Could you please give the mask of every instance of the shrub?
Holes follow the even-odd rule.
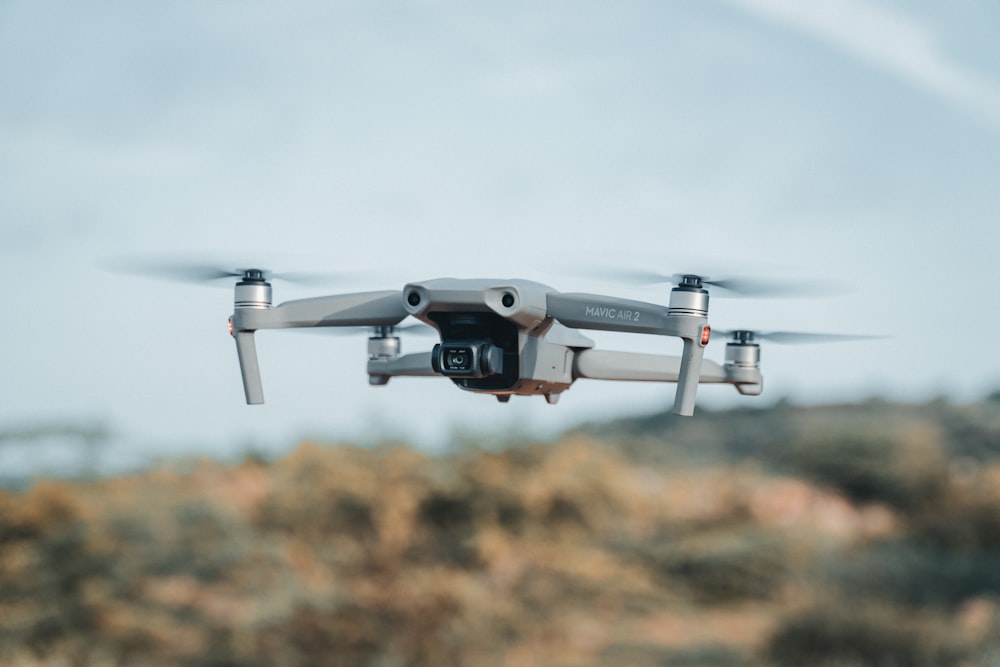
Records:
[[[915,540],[941,550],[973,551],[1000,553],[1000,503],[984,494],[967,498],[946,498],[942,503],[915,517],[911,531]]]
[[[748,657],[730,647],[712,645],[698,646],[687,649],[677,650],[649,644],[627,643],[619,643],[611,646],[603,652],[599,665],[626,665],[630,667],[661,667],[667,665],[671,667],[730,667],[734,665],[746,664]]]
[[[66,485],[52,482],[36,484],[31,490],[20,496],[4,494],[0,495],[0,545],[9,541],[37,538],[60,526],[68,524],[76,520],[79,513],[75,500]]]
[[[872,599],[883,598],[908,606],[931,607],[953,607],[972,597],[984,595],[1000,595],[1000,570],[995,552],[954,551],[909,539],[903,539],[876,544],[828,566],[832,581],[839,587],[854,594]]]
[[[947,466],[939,443],[909,433],[869,432],[848,427],[842,427],[808,433],[800,438],[775,448],[771,460],[776,466],[834,488],[856,502],[882,502],[904,511],[912,511],[938,501],[947,483]]]
[[[943,624],[910,617],[892,608],[867,605],[841,603],[834,605],[816,608],[790,618],[771,638],[766,649],[767,658],[778,666],[798,667],[804,665],[816,667],[873,666],[898,667],[944,667],[961,663],[964,654],[947,637]]]
[[[753,531],[744,531],[731,534],[726,532],[715,535],[698,535],[642,549],[641,557],[664,582],[668,588],[685,590],[695,601],[706,604],[722,604],[745,600],[771,599],[780,590],[788,572],[787,559],[783,543],[777,537]]]
[[[439,490],[431,493],[420,502],[417,512],[417,535],[407,554],[410,560],[417,563],[434,564],[467,568],[477,566],[480,562],[479,553],[472,540],[476,530],[477,515],[472,496],[465,494],[450,494]]]

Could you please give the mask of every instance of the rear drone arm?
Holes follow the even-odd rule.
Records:
[[[674,356],[588,349],[579,351],[574,355],[573,372],[574,379],[593,379],[621,381],[676,382],[682,377],[682,359]],[[722,365],[710,360],[703,360],[698,382],[702,384],[733,384],[741,394],[758,395],[762,388],[762,378],[759,367],[730,362]]]
[[[395,357],[370,357],[367,366],[367,372],[369,376],[369,383],[375,385],[382,385],[387,383],[389,378],[402,376],[421,377],[440,376],[438,372],[434,371],[432,365],[432,351],[418,352]]]
[[[591,379],[619,381],[677,382],[681,376],[682,357],[652,354],[589,349],[576,352],[573,362],[573,379]],[[698,383],[726,383],[728,378],[724,367],[711,360],[703,360]]]

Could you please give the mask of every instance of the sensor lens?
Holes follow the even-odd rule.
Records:
[[[407,301],[410,306],[416,306],[420,303],[421,299],[420,295],[414,291],[409,293],[407,297]]]
[[[503,294],[501,302],[504,307],[509,308],[513,306],[515,302],[514,294],[508,293]]]
[[[466,347],[446,347],[444,355],[444,363],[443,365],[445,370],[454,372],[459,371],[468,371],[472,370],[472,361],[473,357],[471,348]]]

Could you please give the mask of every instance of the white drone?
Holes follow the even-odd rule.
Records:
[[[654,277],[672,284],[668,306],[586,293],[564,293],[534,281],[442,278],[406,284],[403,289],[322,296],[273,304],[269,272],[259,268],[234,271],[213,270],[199,278],[236,277],[234,311],[228,324],[235,339],[247,404],[262,404],[264,399],[254,336],[255,332],[270,329],[333,327],[369,327],[367,371],[371,385],[384,385],[397,376],[445,377],[466,391],[493,395],[505,403],[514,395],[542,395],[551,404],[578,379],[677,383],[673,412],[679,415],[693,415],[698,383],[732,384],[740,394],[755,395],[762,393],[759,340],[764,338],[782,342],[817,342],[863,338],[859,336],[730,330],[723,364],[703,359],[712,332],[708,323],[709,286],[754,296],[769,291],[752,281],[712,280],[693,274]],[[681,356],[601,350],[578,329],[674,336],[684,341]],[[431,350],[401,355],[399,324],[410,316],[435,329],[441,340]]]

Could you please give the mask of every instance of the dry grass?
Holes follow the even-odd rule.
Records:
[[[901,427],[895,422],[867,438],[830,429],[826,438],[765,444],[769,452],[794,452],[784,472],[749,460],[683,467],[640,460],[631,441],[610,444],[582,436],[494,452],[470,450],[435,459],[405,447],[370,450],[305,443],[280,461],[229,466],[205,461],[92,483],[45,482],[21,494],[0,493],[0,663],[15,665],[518,665],[937,665],[994,664],[1000,648],[1000,582],[995,565],[1000,544],[1000,466],[986,459],[953,475],[953,455],[943,431]],[[908,457],[885,471],[889,454]],[[851,461],[835,462],[838,441]],[[917,499],[923,489],[935,502]]]

